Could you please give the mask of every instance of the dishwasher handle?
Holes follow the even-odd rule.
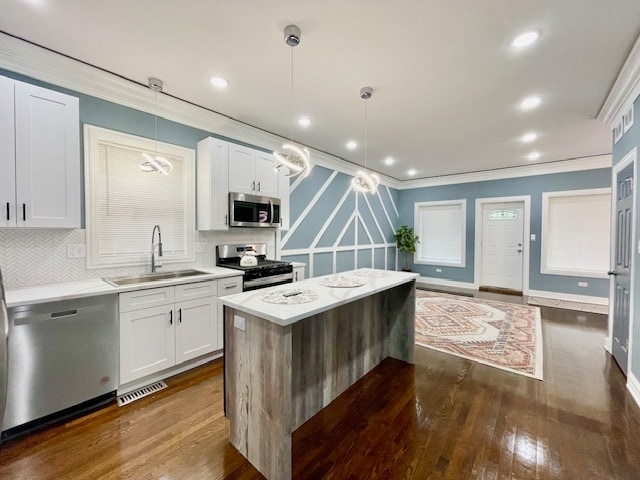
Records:
[[[46,322],[63,320],[81,315],[92,314],[104,310],[106,304],[98,304],[85,307],[74,308],[61,310],[49,311],[40,311],[36,308],[16,309],[10,313],[10,318],[15,326],[35,324]]]

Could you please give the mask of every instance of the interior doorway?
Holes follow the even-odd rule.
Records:
[[[476,207],[476,264],[475,277],[478,288],[521,294],[528,290],[528,277],[529,255],[528,241],[529,237],[529,197],[511,197],[492,199],[478,199]]]
[[[632,313],[633,254],[635,225],[634,206],[635,189],[634,185],[636,156],[635,149],[615,167],[613,174],[613,206],[614,210],[612,236],[612,254],[611,269],[608,273],[611,279],[610,318],[610,329],[611,353],[622,371],[627,374],[630,351],[630,332]]]

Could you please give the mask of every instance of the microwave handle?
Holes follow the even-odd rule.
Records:
[[[273,202],[270,198],[269,200],[270,210],[270,216],[269,220],[268,220],[270,224],[273,224],[274,220],[274,207]]]

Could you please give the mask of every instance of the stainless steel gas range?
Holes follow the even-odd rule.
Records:
[[[254,244],[246,244],[220,245],[216,246],[216,265],[239,270],[243,272],[243,292],[293,282],[293,267],[289,262],[266,259],[267,249],[265,243],[256,243]]]

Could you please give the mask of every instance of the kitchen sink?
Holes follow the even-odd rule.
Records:
[[[136,275],[111,278],[103,278],[104,281],[114,286],[122,286],[134,284],[142,284],[165,280],[177,279],[199,275],[205,275],[208,273],[198,270],[189,269],[187,270],[183,270]]]

